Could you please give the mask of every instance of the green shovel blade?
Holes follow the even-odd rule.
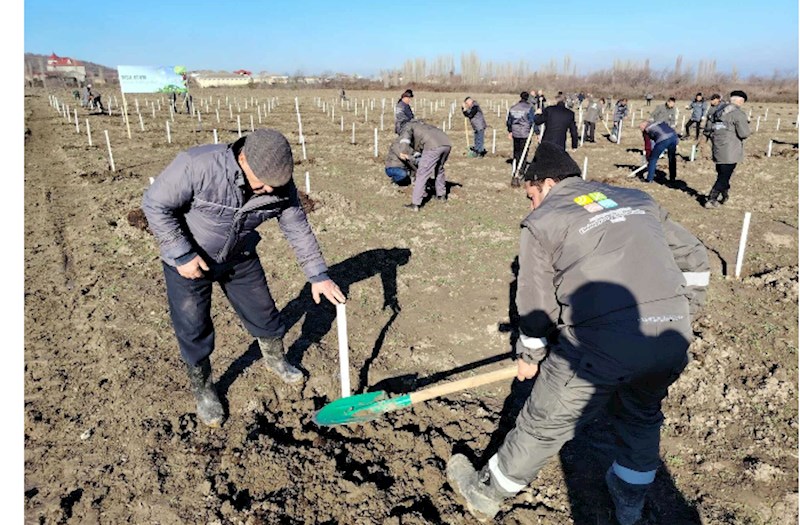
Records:
[[[338,399],[324,406],[314,415],[313,420],[319,426],[330,426],[355,423],[362,423],[379,418],[382,414],[410,406],[411,402],[410,394],[388,399],[385,391],[377,391]]]

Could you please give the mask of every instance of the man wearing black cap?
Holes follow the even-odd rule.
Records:
[[[411,89],[408,89],[403,92],[395,107],[395,132],[399,135],[404,125],[408,122],[414,119],[414,114],[410,106],[410,102],[414,95]]]
[[[709,209],[718,207],[729,199],[730,180],[737,164],[744,159],[743,142],[751,133],[746,115],[740,107],[747,101],[747,94],[739,89],[730,93],[730,102],[726,104],[720,104],[716,110],[709,114],[706,130],[710,130],[710,139],[712,143],[712,159],[716,165],[717,178],[707,198],[704,206]]]
[[[604,475],[620,524],[631,525],[641,516],[645,496],[659,465],[659,438],[662,421],[661,402],[687,363],[692,332],[690,316],[702,306],[709,277],[708,253],[698,239],[668,218],[668,214],[645,192],[581,179],[579,166],[560,147],[543,141],[525,172],[525,186],[532,210],[522,223],[516,303],[519,314],[518,380],[536,379],[530,396],[500,448],[479,471],[461,454],[454,455],[447,464],[448,481],[466,503],[467,509],[479,518],[495,516],[505,499],[512,497],[537,478],[538,472],[583,425],[608,409],[618,437],[613,462]]]
[[[513,158],[516,162],[516,167],[520,166],[522,155],[526,142],[528,141],[535,118],[533,107],[529,101],[529,92],[523,91],[520,95],[520,101],[511,107],[508,114],[506,123],[509,137],[513,142]],[[519,179],[515,171],[515,176],[511,183],[518,186]]]
[[[264,221],[275,218],[295,253],[299,263],[310,282],[313,299],[319,304],[322,294],[333,304],[345,303],[345,295],[327,275],[327,267],[302,207],[292,178],[294,162],[290,145],[282,133],[272,129],[259,129],[233,143],[197,146],[181,153],[162,172],[144,194],[142,206],[151,230],[159,243],[171,318],[196,400],[198,417],[206,425],[217,428],[224,419],[223,409],[213,384],[210,356],[214,349],[214,328],[211,317],[212,283],[218,283],[248,331],[257,340],[267,367],[288,384],[302,380],[303,374],[285,360],[282,339],[286,331],[271,295],[256,249],[260,236],[256,229]]]
[[[709,142],[712,133],[711,124],[712,116],[718,108],[720,110],[721,96],[715,92],[709,99],[709,107],[707,112],[705,125],[703,126],[702,139],[697,141],[698,149],[698,153],[702,154],[704,145]]]

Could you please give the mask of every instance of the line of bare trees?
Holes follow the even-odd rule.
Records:
[[[754,98],[765,101],[785,101],[798,100],[798,78],[796,74],[787,74],[776,71],[769,77],[753,75],[741,78],[735,65],[729,72],[718,71],[716,59],[699,60],[695,66],[686,63],[682,55],[677,56],[674,67],[658,70],[651,68],[649,60],[639,61],[615,59],[611,68],[580,74],[570,55],[564,55],[560,68],[556,58],[538,69],[533,69],[526,61],[504,62],[482,61],[474,50],[460,55],[460,72],[456,73],[454,55],[441,55],[430,61],[423,58],[407,59],[399,69],[380,70],[380,78],[385,88],[413,86],[434,90],[459,88],[467,91],[490,92],[512,92],[525,89],[536,89],[602,93],[616,96],[641,97],[648,91],[656,97],[692,98],[697,91],[723,93],[733,89],[746,89]]]

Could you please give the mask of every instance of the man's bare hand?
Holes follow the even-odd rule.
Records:
[[[178,272],[182,277],[189,279],[197,279],[203,277],[203,271],[209,271],[209,268],[201,256],[197,255],[194,259],[184,264],[176,267]]]
[[[316,304],[320,304],[321,300],[321,295],[324,295],[333,305],[346,303],[346,297],[337,285],[332,280],[328,279],[328,280],[316,283],[312,283],[311,287],[312,297]]]
[[[509,132],[508,135],[509,139],[512,139],[512,132]]]
[[[407,160],[409,159],[409,155],[405,153],[400,153],[398,156],[403,160]]]
[[[522,381],[533,378],[537,375],[539,369],[538,364],[532,364],[528,363],[521,359],[517,359],[518,370],[517,377],[518,380]]]

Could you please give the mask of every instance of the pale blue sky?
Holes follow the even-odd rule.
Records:
[[[798,0],[775,0],[643,2],[639,0],[550,2],[498,1],[494,2],[454,1],[351,2],[293,1],[188,1],[150,0],[83,4],[52,0],[27,0],[24,5],[24,50],[44,54],[52,52],[109,66],[183,64],[190,69],[244,69],[290,74],[300,70],[309,75],[327,70],[371,75],[383,68],[399,67],[404,59],[422,56],[430,60],[441,54],[453,54],[458,71],[460,53],[475,50],[482,59],[498,62],[527,60],[534,69],[555,58],[560,67],[565,54],[569,54],[581,73],[611,66],[614,59],[650,60],[653,69],[672,68],[678,54],[684,55],[684,63],[694,65],[700,60],[716,59],[719,71],[728,71],[734,63],[741,74],[772,74],[775,69],[795,74],[798,67]]]

